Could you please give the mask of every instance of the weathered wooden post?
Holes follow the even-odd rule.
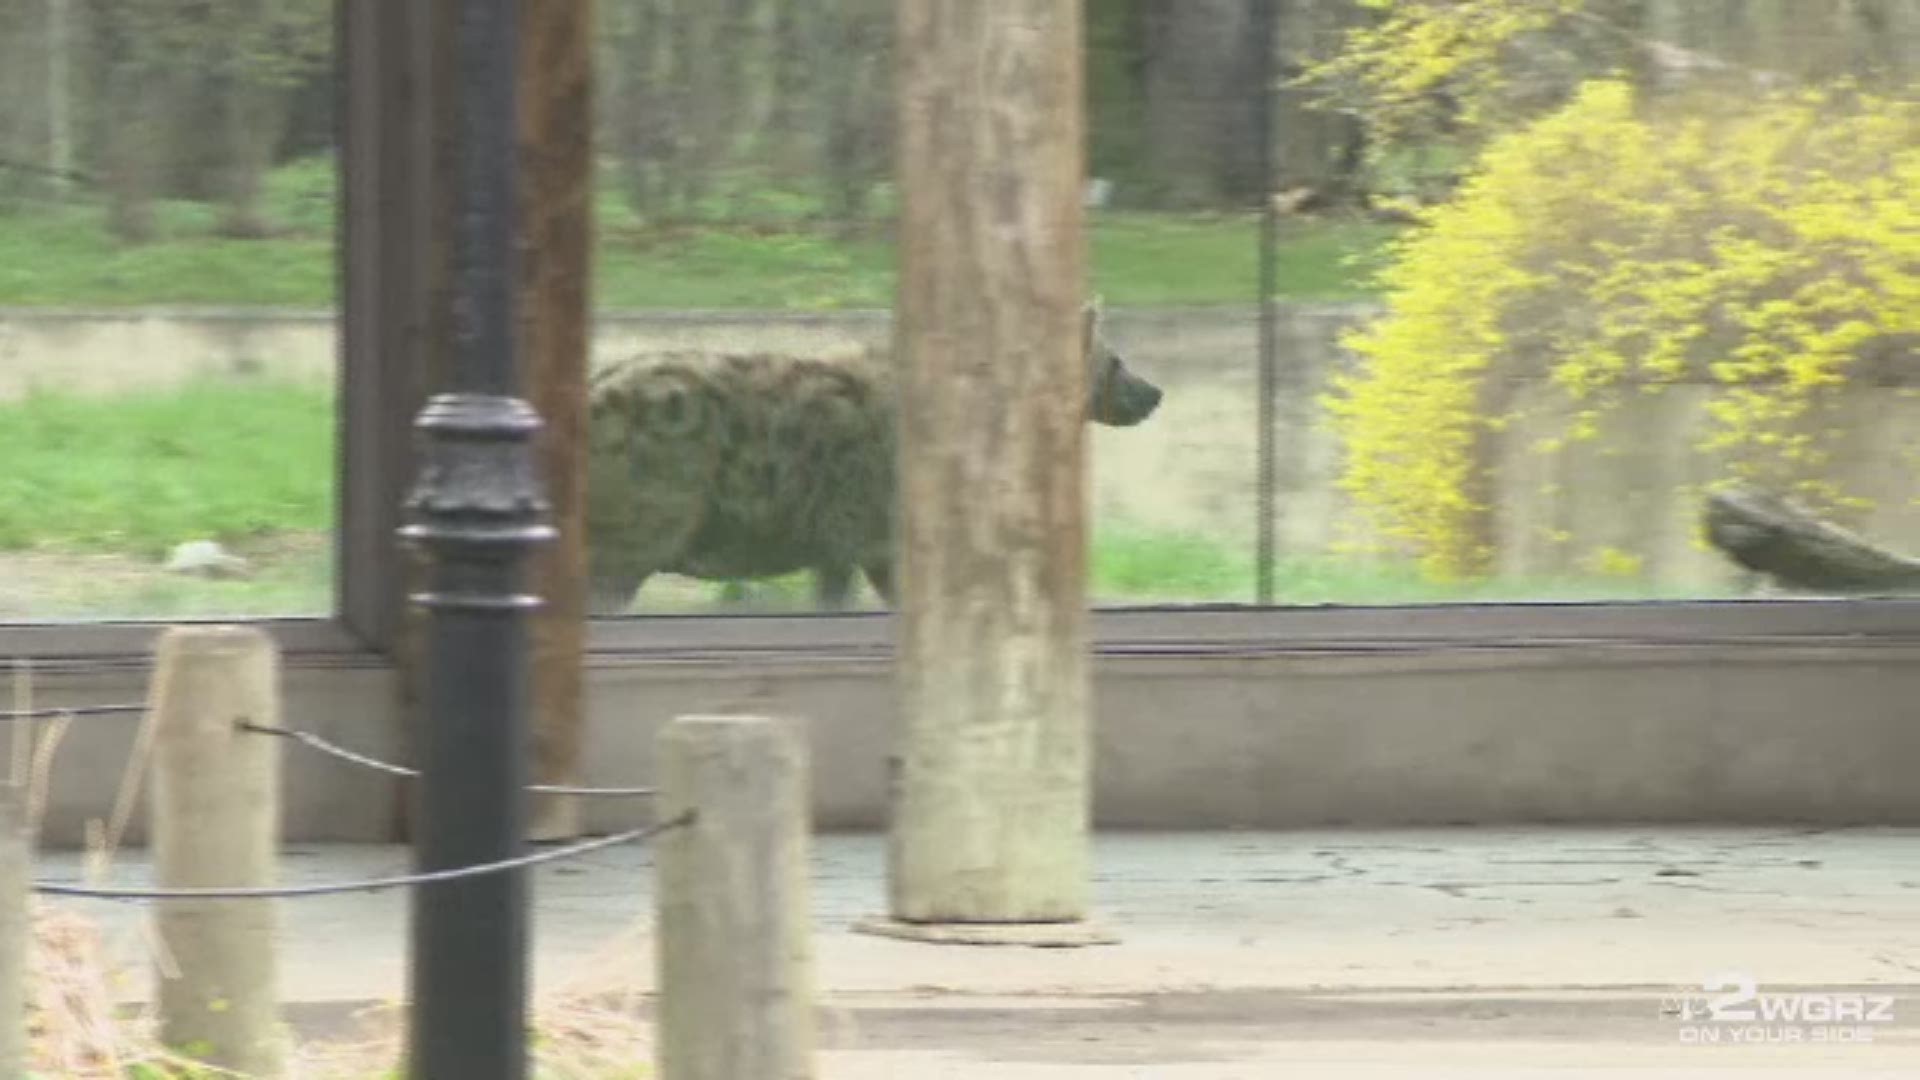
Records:
[[[663,1080],[812,1080],[815,1039],[808,871],[810,827],[808,762],[804,742],[788,721],[767,718],[694,716],[677,719],[659,735],[660,819],[669,822],[691,811],[692,821],[660,835],[656,876],[658,993],[660,1003],[657,1065]]]
[[[32,721],[14,720],[15,768],[0,776],[0,1077],[26,1077],[29,1060],[27,1014],[29,998],[31,922],[31,852],[27,780],[21,767],[20,743],[31,738]]]
[[[16,660],[13,690],[16,715],[11,724],[11,767],[0,771],[0,1077],[24,1077],[30,1060],[27,1016],[29,992],[32,922],[31,871],[33,840],[30,800],[30,772],[35,730],[27,714],[33,710],[29,661]]]
[[[591,326],[593,159],[592,59],[595,0],[546,0],[521,6],[520,136],[522,264],[520,276],[522,335],[519,358],[530,401],[544,423],[534,446],[556,536],[530,558],[530,579],[545,605],[532,618],[533,775],[537,784],[576,784],[582,742],[587,543],[585,534],[586,384]],[[545,793],[530,800],[527,835],[535,841],[565,840],[580,833],[578,797]]]
[[[890,840],[891,919],[868,923],[868,930],[937,938],[1074,940],[1088,909],[1090,788],[1088,635],[1085,597],[1088,381],[1084,353],[1082,26],[1080,0],[901,0],[898,11],[898,185],[902,202],[896,332],[902,366],[900,651],[901,708]]]
[[[158,641],[156,682],[165,689],[157,702],[150,811],[155,883],[162,888],[259,888],[274,884],[280,827],[280,751],[273,740],[244,730],[242,724],[280,725],[279,658],[273,639],[256,627],[170,627]],[[195,899],[163,901],[155,912],[156,927],[177,975],[155,970],[161,1039],[180,1054],[253,1078],[281,1076],[285,1056],[279,1024],[275,901],[256,899]]]

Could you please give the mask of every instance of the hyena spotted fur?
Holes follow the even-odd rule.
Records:
[[[890,349],[871,346],[842,358],[801,358],[764,354],[667,353],[630,359],[597,372],[591,386],[588,528],[591,609],[598,615],[625,612],[647,579],[659,572],[728,583],[812,570],[821,607],[845,607],[857,569],[889,605],[894,601],[892,573],[895,487],[895,377]],[[1101,334],[1098,304],[1085,308],[1083,337],[1089,373],[1088,419],[1107,426],[1131,426],[1146,420],[1160,404],[1162,390],[1130,371]]]

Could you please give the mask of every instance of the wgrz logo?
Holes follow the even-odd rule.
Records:
[[[1876,1027],[1894,1023],[1894,999],[1891,995],[1833,992],[1758,993],[1756,980],[1743,973],[1723,973],[1703,981],[1700,993],[1685,993],[1661,998],[1661,1013],[1681,1020],[1680,1042],[1704,1044],[1809,1043],[1871,1043]]]

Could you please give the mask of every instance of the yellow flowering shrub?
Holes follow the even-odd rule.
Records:
[[[1385,275],[1387,314],[1346,339],[1359,365],[1336,383],[1326,402],[1345,453],[1343,482],[1374,537],[1413,553],[1434,577],[1476,576],[1489,565],[1480,447],[1511,419],[1500,388],[1517,380],[1541,380],[1570,406],[1563,440],[1592,439],[1621,395],[1687,380],[1711,385],[1710,422],[1697,443],[1734,475],[1780,484],[1818,505],[1846,498],[1821,479],[1832,433],[1816,424],[1818,409],[1862,354],[1878,343],[1920,335],[1920,110],[1914,101],[1832,88],[1641,106],[1629,83],[1600,79],[1585,84],[1565,107],[1491,141],[1459,193],[1399,240]]]
[[[1308,68],[1302,82],[1328,87],[1347,86],[1368,118],[1372,136],[1390,140],[1446,122],[1469,129],[1513,119],[1520,102],[1533,95],[1521,85],[1553,81],[1517,78],[1523,44],[1552,31],[1559,53],[1573,45],[1568,29],[1576,16],[1590,15],[1598,0],[1355,0],[1370,17],[1367,22],[1346,32],[1338,55]],[[1443,110],[1453,114],[1442,121]]]

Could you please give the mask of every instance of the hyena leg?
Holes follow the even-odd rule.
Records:
[[[615,616],[628,613],[631,609],[637,592],[651,574],[644,572],[634,572],[596,578],[589,586],[588,611],[590,616],[598,617]]]
[[[852,592],[854,571],[852,566],[843,564],[829,564],[815,569],[816,598],[819,608],[827,610],[842,610],[847,607]]]
[[[877,559],[863,565],[864,574],[887,606],[892,607],[896,602],[892,565],[891,560]]]

